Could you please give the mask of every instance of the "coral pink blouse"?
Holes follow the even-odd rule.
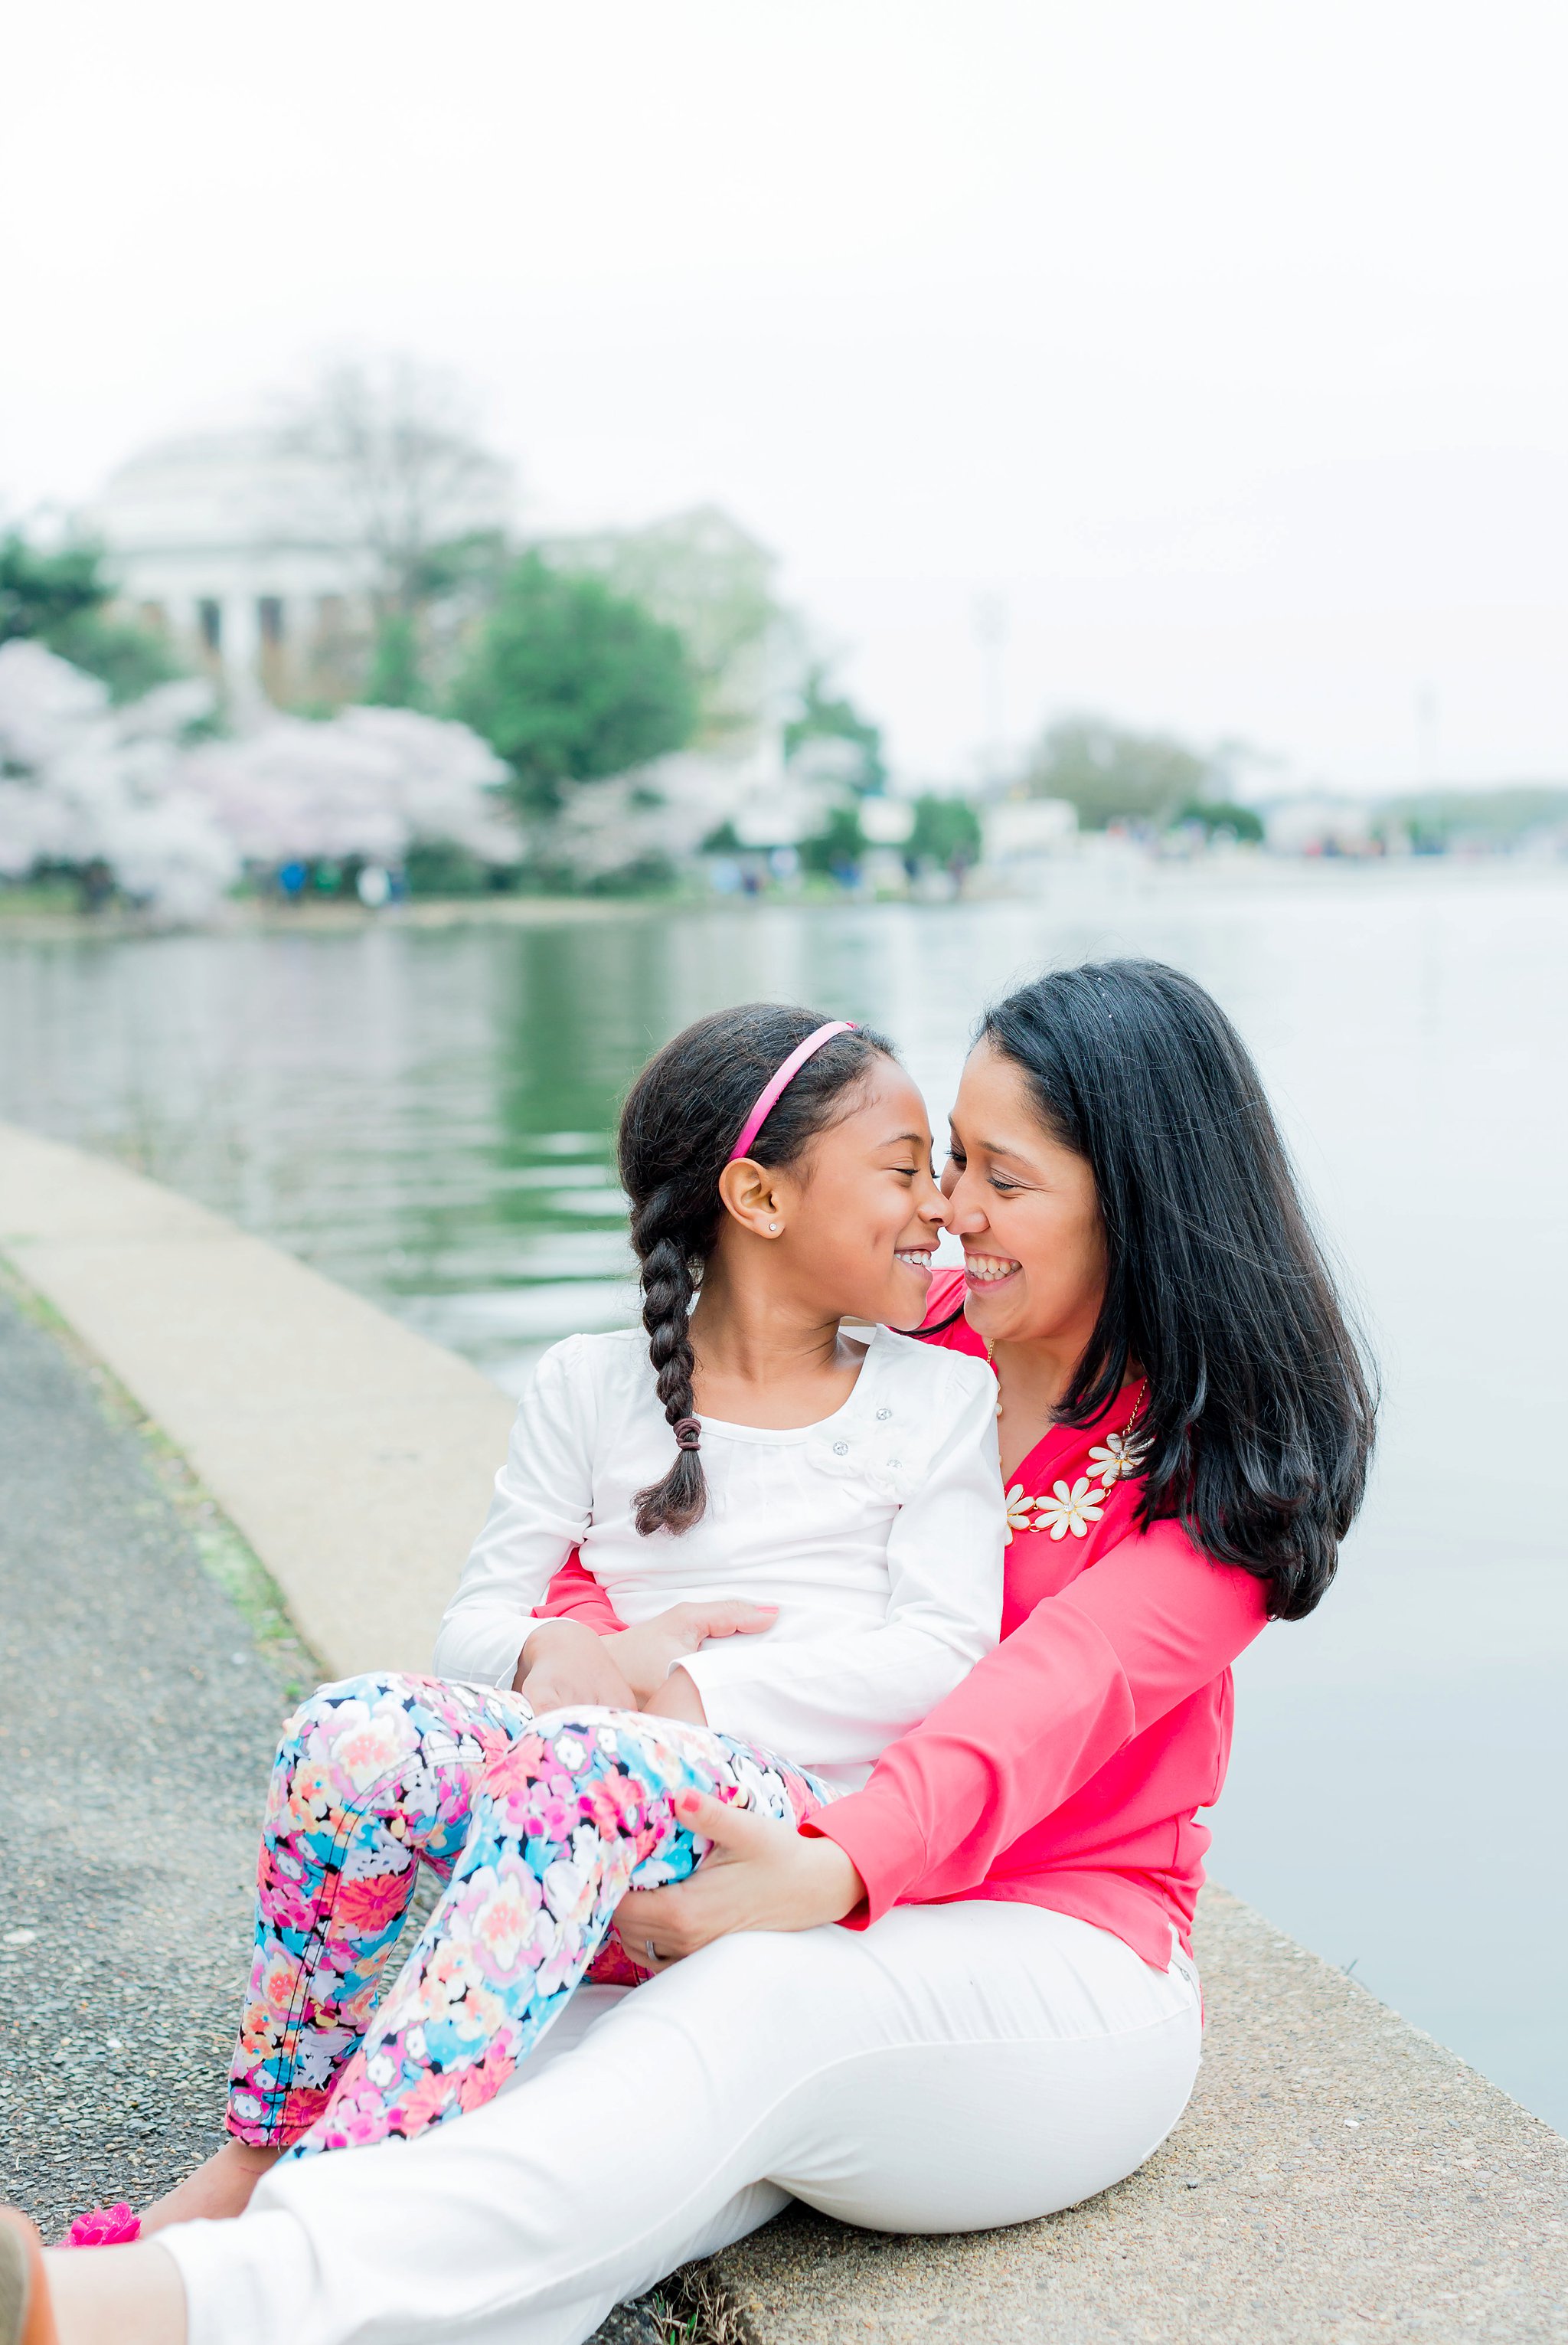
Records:
[[[1173,1520],[1136,1529],[1137,1477],[1122,1472],[1118,1447],[1138,1398],[1129,1386],[1090,1428],[1054,1427],[1011,1476],[1002,1641],[920,1725],[885,1751],[864,1788],[833,1803],[807,1828],[841,1844],[866,1883],[866,1901],[848,1921],[862,1927],[897,1903],[981,1899],[1038,1903],[1111,1931],[1161,1970],[1170,1962],[1172,1925],[1186,1950],[1209,1833],[1195,1812],[1218,1800],[1229,1754],[1233,1711],[1232,1662],[1266,1623],[1266,1586],[1247,1571],[1207,1558]],[[597,1585],[572,1563],[553,1581],[543,1611],[578,1617],[604,1632],[619,1625]],[[963,1301],[962,1271],[933,1277],[926,1320],[934,1326]],[[962,1317],[930,1340],[984,1356],[984,1345]]]

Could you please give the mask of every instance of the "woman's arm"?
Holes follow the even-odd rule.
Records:
[[[616,1634],[624,1627],[602,1587],[582,1564],[580,1549],[574,1548],[550,1582],[546,1594],[535,1609],[535,1617],[543,1619],[575,1619],[602,1637]]]
[[[885,1752],[864,1790],[831,1805],[809,1829],[833,1839],[851,1859],[867,1887],[866,1919],[875,1919],[896,1901],[955,1895],[983,1882],[1000,1853],[1073,1795],[1128,1742],[1219,1674],[1257,1635],[1267,1619],[1265,1585],[1239,1568],[1218,1565],[1197,1550],[1178,1524],[1164,1520],[1125,1539],[1059,1595],[1047,1599],[920,1726]]]
[[[707,1863],[683,1885],[633,1893],[617,1910],[617,1929],[632,1950],[650,1939],[667,1953],[687,1953],[736,1928],[803,1928],[845,1918],[862,1926],[897,1902],[955,1895],[983,1882],[998,1854],[1075,1793],[1133,1737],[1216,1678],[1253,1639],[1266,1621],[1264,1586],[1249,1573],[1213,1563],[1196,1550],[1177,1524],[1165,1522],[1123,1541],[1057,1597],[1047,1599],[919,1726],[884,1753],[864,1790],[833,1802],[803,1828],[796,1845],[828,1842],[848,1864],[814,1866],[785,1846],[787,1826],[752,1833],[710,1877]],[[862,1885],[864,1900],[845,1895],[851,1878]]]
[[[939,1432],[928,1465],[892,1524],[887,1550],[889,1589],[885,1619],[879,1627],[794,1641],[709,1647],[683,1663],[711,1725],[787,1754],[804,1767],[866,1764],[939,1703],[998,1639],[1006,1520],[996,1463],[994,1380],[986,1368],[953,1355],[952,1376],[929,1414]],[[900,1428],[914,1447],[929,1435],[919,1422]]]

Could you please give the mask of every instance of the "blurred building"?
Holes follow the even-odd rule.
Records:
[[[119,467],[82,522],[103,544],[126,612],[167,636],[180,658],[220,685],[245,734],[273,706],[323,713],[364,697],[391,597],[388,558],[367,523],[366,504],[377,487],[277,430],[260,428],[186,436],[148,448]],[[720,508],[704,504],[640,526],[537,528],[521,539],[559,569],[594,575],[681,633],[699,686],[699,729],[686,751],[622,780],[571,788],[547,840],[550,861],[594,881],[631,865],[690,861],[721,830],[744,849],[791,855],[851,792],[860,754],[843,740],[810,740],[786,758],[786,726],[798,710],[810,659],[803,625],[777,599],[775,556]],[[503,467],[423,515],[428,546],[492,539],[495,558],[464,595],[420,609],[420,642],[438,674],[460,655],[463,634],[488,605],[517,536],[511,527]]]
[[[1005,797],[986,805],[982,817],[985,862],[1020,882],[1062,856],[1073,853],[1077,844],[1078,822],[1077,808],[1067,800],[1056,797]]]
[[[355,509],[352,489],[331,466],[273,431],[253,429],[193,435],[159,443],[133,457],[115,472],[82,522],[106,546],[126,609],[169,638],[181,655],[241,696],[255,690],[279,703],[342,702],[361,683],[373,632],[378,563]],[[506,514],[494,492],[467,499],[440,521],[442,535],[503,525]]]
[[[1275,854],[1308,858],[1357,858],[1381,851],[1371,808],[1364,804],[1323,795],[1278,801],[1262,810],[1268,848]]]
[[[279,433],[257,429],[196,435],[163,442],[136,455],[116,472],[83,523],[106,547],[127,612],[168,637],[182,657],[234,693],[256,690],[280,706],[337,705],[362,691],[374,638],[382,566],[367,536],[353,480]],[[705,505],[637,528],[559,531],[531,541],[552,564],[597,575],[682,633],[696,674],[702,712],[697,746],[743,768],[752,787],[776,785],[783,767],[778,736],[804,661],[796,628],[774,597],[775,557],[720,509]],[[429,517],[431,543],[508,529],[504,472],[498,467]]]

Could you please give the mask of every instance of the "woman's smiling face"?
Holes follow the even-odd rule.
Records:
[[[1043,1122],[1029,1080],[1015,1063],[981,1041],[967,1060],[951,1120],[951,1148],[941,1185],[947,1201],[947,1224],[963,1243],[966,1274],[966,1317],[978,1333],[992,1343],[1044,1343],[1080,1355],[1096,1325],[1105,1293],[1107,1254],[1101,1213],[1089,1162],[1054,1136]]]

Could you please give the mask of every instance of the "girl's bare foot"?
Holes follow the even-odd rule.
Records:
[[[231,2139],[171,2191],[153,2203],[141,2216],[142,2236],[147,2236],[169,2225],[190,2220],[232,2218],[243,2213],[258,2182],[281,2154],[277,2147],[255,2147]]]

